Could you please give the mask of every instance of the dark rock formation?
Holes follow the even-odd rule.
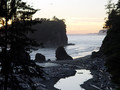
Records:
[[[93,58],[98,57],[97,52],[93,51],[95,52],[92,52],[91,58]]]
[[[107,26],[104,26],[108,28],[107,34],[104,40],[103,41],[102,45],[99,52],[100,52],[104,55],[106,56],[106,65],[108,69],[108,71],[111,73],[112,77],[112,81],[113,81],[120,86],[120,70],[119,67],[120,69],[119,65],[120,67],[120,10],[119,12],[120,7],[118,6],[120,6],[120,2],[116,3],[118,4],[114,4],[115,6],[115,8],[111,10],[111,11],[108,16],[108,20],[107,20],[105,25]],[[120,88],[119,86],[119,89],[116,90],[120,90]],[[109,2],[108,6],[110,4]]]
[[[98,57],[98,58],[102,57],[102,53],[93,51],[91,57],[91,58],[95,58]]]
[[[46,60],[45,56],[39,53],[37,53],[35,57],[35,61],[38,62],[45,62]]]
[[[59,60],[73,60],[73,58],[67,54],[67,53],[64,48],[65,47],[60,46],[62,47],[58,47],[56,51],[56,59]]]
[[[31,38],[32,38],[37,41],[37,43],[41,45],[42,43],[42,47],[48,47],[57,46],[61,46],[59,45],[63,46],[68,44],[68,39],[66,33],[66,26],[63,20],[58,20],[60,19],[54,20],[44,20],[43,18],[42,23],[33,25],[32,28],[36,30],[34,33],[30,33],[27,35]]]
[[[52,60],[48,59],[47,61],[50,62]]]

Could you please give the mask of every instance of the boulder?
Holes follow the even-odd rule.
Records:
[[[47,61],[50,62],[52,60],[48,59]]]
[[[35,62],[45,62],[46,60],[45,56],[39,53],[38,52],[35,56]]]
[[[97,52],[93,51],[91,57],[91,58],[95,58],[98,57]]]
[[[65,47],[60,46],[62,47],[58,47],[56,51],[56,60],[73,60],[73,58],[67,54],[67,53],[64,48]]]
[[[91,58],[102,57],[102,53],[100,51],[98,52],[93,51],[91,57]]]

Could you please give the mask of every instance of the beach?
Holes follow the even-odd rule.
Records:
[[[110,90],[111,86],[112,86],[113,90],[115,85],[112,85],[111,84],[110,74],[109,74],[105,71],[107,70],[103,63],[105,63],[104,58],[96,58],[92,59],[90,54],[95,50],[99,49],[101,43],[104,36],[94,35],[69,35],[69,43],[73,43],[76,45],[70,45],[65,47],[65,49],[69,55],[73,57],[74,60],[66,60],[56,61],[55,58],[55,52],[56,48],[41,48],[36,51],[33,51],[33,53],[31,55],[33,61],[36,53],[41,53],[46,56],[46,60],[49,59],[51,60],[49,62],[47,61],[43,63],[36,62],[36,63],[38,66],[42,66],[43,68],[44,73],[43,74],[44,79],[40,77],[33,77],[26,75],[19,74],[15,74],[13,75],[15,79],[17,79],[19,86],[25,89],[32,90],[36,88],[38,90],[57,90],[59,89],[54,87],[54,86],[61,78],[72,77],[70,76],[75,76],[76,72],[76,70],[89,70],[91,73],[93,77],[92,79],[88,80],[84,84],[80,85],[80,87],[85,89],[86,90],[101,90],[99,89],[106,90]],[[3,76],[0,76],[1,77],[0,80],[1,82],[4,81]],[[106,87],[108,87],[108,89],[102,89]],[[103,84],[105,85],[107,86],[103,86]],[[105,77],[103,76],[106,75]],[[107,84],[108,82],[108,85],[105,84]],[[97,39],[94,39],[95,38]],[[101,78],[103,79],[100,79]],[[105,83],[104,82],[105,80]]]
[[[118,86],[113,83],[112,84],[111,76],[112,75],[107,72],[107,69],[104,64],[105,64],[105,57],[100,58],[96,57],[97,58],[91,58],[91,55],[89,55],[84,57],[83,57],[72,60],[68,60],[52,61],[41,63],[36,62],[36,63],[38,66],[42,66],[43,68],[42,67],[43,72],[41,73],[42,75],[42,77],[38,76],[37,77],[35,76],[20,74],[12,74],[12,77],[14,77],[14,80],[18,82],[15,84],[17,84],[25,90],[67,90],[65,89],[55,88],[56,83],[59,82],[60,79],[72,77],[72,76],[76,77],[75,74],[76,74],[76,70],[87,70],[91,72],[92,78],[86,80],[81,84],[78,86],[84,89],[76,89],[72,88],[75,90],[116,90],[117,87]],[[4,82],[4,77],[2,74],[0,77],[1,85],[0,89],[2,90],[3,89],[2,84],[3,80]],[[69,87],[69,83],[69,82],[61,86],[65,86],[65,85]],[[78,74],[82,75],[83,74],[84,76],[84,72],[81,72]],[[77,79],[80,81],[81,81],[81,79]],[[70,85],[72,87],[75,85]],[[87,77],[85,76],[85,78],[89,78]],[[71,81],[72,82],[74,83],[75,82]],[[9,89],[11,90],[10,87]],[[11,78],[11,75],[10,76]]]
[[[43,69],[47,74],[46,76],[45,74],[46,80],[43,80],[41,83],[45,85],[44,89],[40,89],[43,90],[59,90],[54,87],[55,83],[57,83],[57,82],[59,79],[67,77],[72,76],[75,74],[75,70],[78,69],[83,69],[90,70],[92,75],[93,75],[93,78],[85,82],[80,86],[86,90],[116,90],[117,86],[111,82],[111,78],[110,80],[111,75],[107,72],[107,68],[104,66],[105,60],[104,62],[104,58],[96,58],[92,59],[90,55],[87,56],[73,60],[70,60],[52,61],[48,63],[52,63],[57,64],[56,66],[52,65],[54,66],[43,67],[45,68]]]

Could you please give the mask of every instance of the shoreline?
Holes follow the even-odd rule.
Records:
[[[87,55],[87,56],[79,58],[72,60],[70,60],[52,61],[49,63],[53,63],[61,65],[57,67],[60,68],[62,68],[62,72],[61,70],[57,70],[57,71],[59,74],[63,74],[64,73],[63,77],[59,75],[57,77],[50,78],[52,79],[54,78],[56,80],[55,82],[54,82],[50,82],[48,83],[52,86],[47,88],[49,89],[47,90],[57,90],[59,89],[55,89],[54,86],[54,85],[56,81],[60,79],[63,78],[70,76],[72,76],[76,73],[74,71],[77,69],[83,69],[90,70],[92,75],[93,75],[93,78],[89,80],[88,80],[81,85],[80,86],[86,90],[108,90],[113,89],[111,90],[116,90],[117,86],[111,82],[111,78],[110,80],[111,75],[107,72],[107,68],[104,65],[105,61],[104,58],[96,58],[92,59],[91,56],[92,55]],[[49,68],[50,72],[52,69],[50,71],[50,68],[53,68],[51,67],[49,67]],[[56,68],[56,66],[52,66],[55,68]],[[52,72],[55,72],[54,69]],[[67,72],[66,70],[67,67]],[[70,73],[71,72],[73,73]]]
[[[107,72],[107,68],[104,66],[105,62],[104,58],[91,58],[91,55],[87,55],[87,56],[79,58],[72,60],[67,60],[55,61],[45,62],[47,63],[51,63],[51,65],[45,66],[43,69],[44,73],[43,75],[44,79],[39,77],[35,77],[25,76],[21,74],[15,74],[14,77],[20,82],[19,84],[25,89],[29,90],[33,90],[33,88],[37,88],[34,90],[60,90],[56,88],[54,86],[59,80],[59,79],[68,77],[73,76],[75,75],[76,71],[76,69],[83,69],[90,70],[91,74],[92,74],[93,78],[86,81],[81,85],[80,86],[86,90],[116,90],[117,86],[111,82],[111,78],[110,80],[111,75]],[[3,79],[1,75],[0,77],[0,81],[4,80]]]

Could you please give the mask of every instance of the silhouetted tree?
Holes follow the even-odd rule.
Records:
[[[0,0],[0,17],[2,25],[3,25],[0,31],[0,46],[2,50],[2,52],[0,52],[0,56],[2,68],[2,72],[5,77],[4,90],[7,90],[8,77],[10,73],[13,73],[13,69],[15,73],[25,73],[29,75],[41,75],[41,71],[42,72],[38,66],[35,66],[35,62],[34,64],[30,59],[29,53],[27,51],[31,50],[30,49],[29,47],[36,42],[32,41],[34,40],[29,39],[26,35],[26,33],[31,32],[29,31],[33,32],[32,28],[31,30],[31,25],[36,23],[34,22],[32,22],[32,15],[36,13],[38,11],[37,9],[33,9],[30,5],[28,5],[20,0]],[[34,67],[37,71],[32,70],[32,72],[31,74],[30,67]],[[8,25],[8,21],[11,20],[11,25]],[[17,66],[21,66],[21,68],[17,68]],[[20,69],[20,71],[19,72],[16,70]],[[10,50],[7,50],[8,49]]]
[[[108,28],[108,31],[106,36],[104,40],[103,41],[102,45],[100,49],[100,52],[107,57],[106,60],[106,64],[108,68],[108,70],[112,75],[112,80],[118,84],[120,87],[120,68],[119,70],[120,66],[120,55],[119,57],[120,53],[120,0],[118,0],[117,4],[113,4],[112,5],[111,0],[109,0],[109,2],[107,6],[108,12],[108,17],[105,23],[106,23],[105,26],[106,27]]]
[[[106,24],[105,25],[106,25],[106,27],[108,27],[108,29],[111,29],[111,30],[116,30],[115,28],[120,27],[119,20],[120,20],[120,1],[118,0],[118,3],[117,4],[115,4],[111,2],[112,0],[109,0],[109,2],[108,5],[106,5],[106,9],[108,9],[107,14],[108,14],[108,18],[107,17]],[[117,30],[118,30],[118,29]]]

